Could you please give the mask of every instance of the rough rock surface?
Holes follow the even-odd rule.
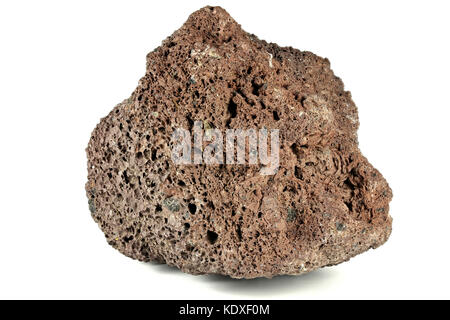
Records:
[[[359,124],[356,107],[341,80],[332,73],[328,60],[310,53],[265,42],[246,32],[221,7],[205,7],[191,15],[184,25],[147,56],[146,74],[130,97],[118,105],[94,129],[88,147],[88,180],[86,188],[91,214],[106,236],[108,243],[129,257],[143,261],[159,261],[193,274],[216,273],[238,278],[270,277],[282,274],[301,274],[325,266],[335,265],[369,249],[379,247],[390,236],[392,220],[388,213],[392,193],[386,181],[359,151],[356,132]],[[175,165],[171,159],[171,134],[176,127],[191,129],[195,120],[214,128],[278,128],[280,132],[280,168],[275,175],[260,175],[258,165]]]

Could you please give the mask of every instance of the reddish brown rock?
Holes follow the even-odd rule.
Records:
[[[265,42],[245,32],[221,7],[206,7],[192,14],[184,25],[147,56],[147,71],[132,96],[115,107],[94,130],[87,149],[88,161],[88,180],[86,187],[90,212],[106,236],[108,243],[129,257],[143,261],[159,261],[193,274],[216,273],[238,278],[270,277],[282,274],[301,274],[325,266],[335,265],[369,249],[378,247],[389,238],[392,220],[388,213],[392,193],[386,181],[359,151],[356,132],[359,124],[356,107],[341,80],[332,73],[328,60],[310,53]],[[211,128],[276,128],[280,130],[280,168],[275,175],[260,175],[260,165],[175,165],[171,158],[171,135],[176,128],[192,129],[194,121],[201,121]]]

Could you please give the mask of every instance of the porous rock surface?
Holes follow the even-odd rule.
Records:
[[[384,178],[359,151],[356,132],[359,124],[356,106],[341,80],[332,73],[328,60],[307,52],[266,42],[246,32],[221,7],[205,7],[191,15],[184,25],[147,56],[146,74],[130,97],[115,107],[94,129],[88,147],[88,180],[86,188],[91,214],[105,234],[108,243],[129,257],[143,261],[159,261],[193,274],[215,273],[238,278],[270,277],[283,274],[301,274],[326,266],[335,265],[369,249],[378,247],[387,240],[391,232],[392,220],[388,213],[392,192]],[[260,175],[260,165],[175,165],[171,158],[171,135],[176,128],[192,129],[194,121],[201,121],[211,128],[276,128],[280,130],[280,168],[275,175]]]

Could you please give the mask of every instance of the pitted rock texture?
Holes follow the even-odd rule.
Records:
[[[91,215],[106,235],[108,243],[129,257],[143,261],[159,261],[193,274],[215,273],[238,278],[270,277],[283,274],[301,274],[326,266],[335,265],[369,249],[378,247],[387,240],[391,232],[392,220],[388,213],[392,192],[384,178],[359,152],[356,132],[359,124],[356,106],[341,80],[332,73],[328,60],[307,52],[266,42],[246,32],[221,7],[205,7],[191,15],[184,25],[147,56],[146,74],[130,97],[115,107],[109,115],[102,119],[93,132],[87,149],[88,161],[88,180],[86,187]],[[192,129],[194,121],[201,121],[211,128],[275,128],[280,130],[280,168],[276,174],[264,176],[259,173],[260,165],[175,165],[171,158],[171,135],[176,128]]]

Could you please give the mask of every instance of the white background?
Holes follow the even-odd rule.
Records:
[[[184,299],[272,298],[279,299],[349,298],[450,298],[449,245],[450,224],[449,193],[449,133],[450,121],[449,6],[447,1],[322,1],[164,1],[2,1],[0,5],[0,116],[1,124],[0,175],[0,298],[113,298]],[[269,41],[310,51],[330,59],[332,68],[352,93],[359,110],[360,122],[359,138],[361,150],[389,181],[394,193],[390,212],[394,219],[392,236],[384,246],[361,255],[341,265],[298,277],[277,277],[273,279],[237,280],[216,276],[192,276],[162,265],[140,263],[123,256],[107,244],[102,233],[90,216],[84,187],[87,177],[85,148],[94,127],[117,103],[128,97],[145,71],[145,56],[184,23],[190,13],[208,4],[220,4],[249,32]]]

